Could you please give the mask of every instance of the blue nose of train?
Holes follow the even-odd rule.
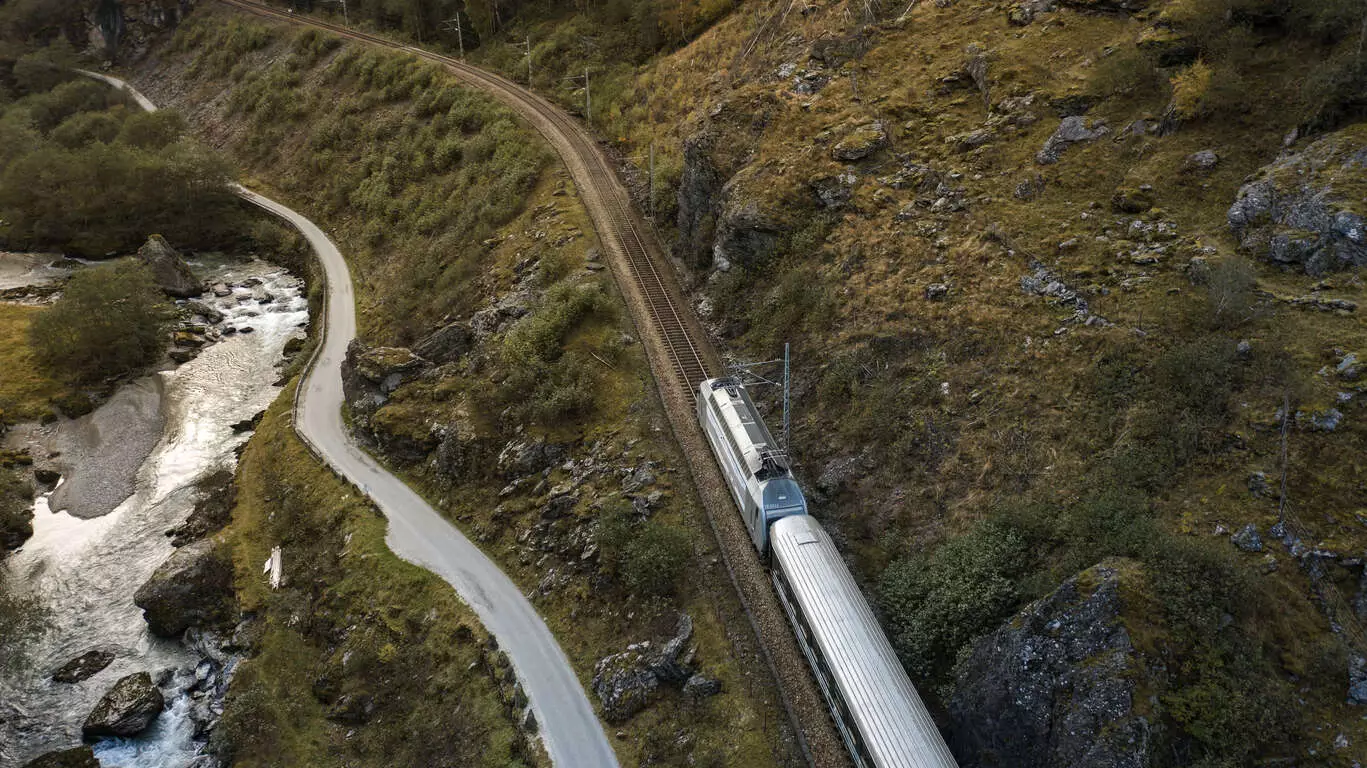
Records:
[[[765,517],[769,523],[788,516],[806,514],[807,510],[804,496],[797,483],[792,478],[784,477],[770,480],[764,483],[762,498]]]

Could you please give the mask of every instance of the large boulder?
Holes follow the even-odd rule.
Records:
[[[371,347],[356,338],[350,343],[341,370],[345,398],[353,417],[360,426],[368,427],[371,417],[389,401],[389,396],[402,385],[414,380],[429,368],[429,363],[408,349],[392,347]]]
[[[440,365],[456,361],[469,352],[475,340],[474,335],[468,322],[452,322],[433,332],[415,345],[414,352],[419,356],[435,364]]]
[[[101,650],[91,650],[69,661],[53,673],[52,678],[55,682],[64,683],[74,683],[84,681],[102,670],[112,662],[115,656],[112,652]]]
[[[177,637],[190,627],[212,626],[231,619],[233,614],[232,565],[217,549],[213,540],[202,540],[184,546],[172,554],[134,594],[134,603],[144,610],[144,617],[153,633],[163,637]]]
[[[651,669],[640,646],[634,644],[625,651],[602,658],[595,666],[591,687],[600,700],[604,719],[610,723],[622,723],[647,707],[656,697],[660,681]]]
[[[49,752],[25,764],[22,768],[100,768],[100,764],[94,755],[92,748],[87,745],[64,750]]]
[[[1285,154],[1259,172],[1241,188],[1228,213],[1228,224],[1246,252],[1284,266],[1298,268],[1311,275],[1367,265],[1367,147],[1367,122],[1324,137],[1299,152]]]
[[[126,737],[135,735],[146,729],[162,711],[165,703],[162,694],[146,671],[123,677],[103,697],[92,711],[81,728],[83,736],[91,740],[108,737]]]
[[[140,261],[149,268],[159,287],[170,296],[178,298],[190,298],[197,297],[203,292],[203,288],[179,253],[160,235],[153,234],[139,250],[137,255]]]
[[[1041,165],[1047,165],[1059,162],[1063,153],[1073,144],[1090,142],[1109,134],[1109,129],[1104,121],[1099,120],[1089,125],[1088,121],[1080,115],[1072,115],[1062,119],[1060,125],[1036,155],[1036,162]]]
[[[890,137],[882,121],[870,121],[856,126],[852,129],[832,147],[831,154],[834,159],[849,162],[865,159],[890,145]]]
[[[1151,724],[1136,709],[1135,694],[1143,675],[1136,651],[1122,619],[1122,583],[1142,576],[1136,563],[1110,560],[1073,577],[1052,594],[1030,605],[992,634],[975,641],[970,654],[961,664],[950,701],[951,745],[964,767],[1052,768],[1058,766],[1090,766],[1098,768],[1142,768],[1150,764]]]
[[[623,652],[605,657],[596,663],[591,688],[600,700],[604,718],[611,723],[623,723],[655,701],[662,684],[672,685],[682,690],[696,677],[701,678],[694,682],[688,693],[700,697],[720,692],[720,683],[697,674],[692,664],[692,653],[687,649],[692,637],[693,623],[690,616],[681,613],[675,635],[656,650],[647,642],[631,645]]]

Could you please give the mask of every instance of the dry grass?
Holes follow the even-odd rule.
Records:
[[[0,371],[5,372],[0,378],[0,419],[10,423],[41,418],[51,412],[51,401],[68,391],[61,383],[43,373],[35,359],[28,338],[28,327],[35,314],[41,311],[40,307],[0,303]]]

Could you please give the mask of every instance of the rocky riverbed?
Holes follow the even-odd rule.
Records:
[[[5,663],[0,664],[0,768],[23,765],[42,754],[91,742],[99,765],[178,768],[211,764],[201,753],[235,663],[232,626],[216,633],[193,628],[166,638],[153,633],[135,596],[177,549],[169,532],[226,491],[213,477],[233,468],[237,449],[248,439],[252,419],[278,395],[281,361],[309,318],[300,280],[266,262],[191,262],[209,288],[190,308],[203,328],[176,334],[186,362],[131,383],[88,416],[12,430],[9,447],[26,449],[40,468],[59,472],[62,478],[36,501],[33,536],[0,567],[8,588],[33,606],[34,634],[22,642],[5,641]],[[150,716],[146,730],[125,728],[124,724],[140,725]],[[199,549],[178,534],[174,541]],[[111,711],[126,702],[129,711]],[[116,686],[121,694],[105,700]]]

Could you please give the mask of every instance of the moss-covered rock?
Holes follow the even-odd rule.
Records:
[[[890,138],[882,121],[870,121],[856,126],[832,147],[831,154],[837,160],[851,162],[864,159],[889,146]]]
[[[94,755],[92,748],[87,745],[74,748],[47,753],[25,764],[23,768],[100,768],[100,764]]]
[[[1100,564],[1063,583],[1054,593],[1030,605],[995,632],[975,642],[970,655],[961,662],[950,705],[952,746],[964,765],[1010,765],[1022,768],[1075,765],[1139,768],[1150,764],[1150,733],[1154,726],[1136,708],[1136,686],[1144,674],[1123,619],[1122,582],[1139,578],[1134,563],[1117,561]]]
[[[153,633],[163,637],[176,637],[192,626],[212,626],[230,619],[234,613],[232,582],[232,564],[218,550],[214,541],[202,540],[182,547],[163,563],[134,595],[134,603],[144,610],[144,617]]]
[[[1299,152],[1285,154],[1259,171],[1255,178],[1241,188],[1227,215],[1229,226],[1245,251],[1280,265],[1298,268],[1311,275],[1367,265],[1367,143],[1367,124],[1359,124],[1322,138]]]

